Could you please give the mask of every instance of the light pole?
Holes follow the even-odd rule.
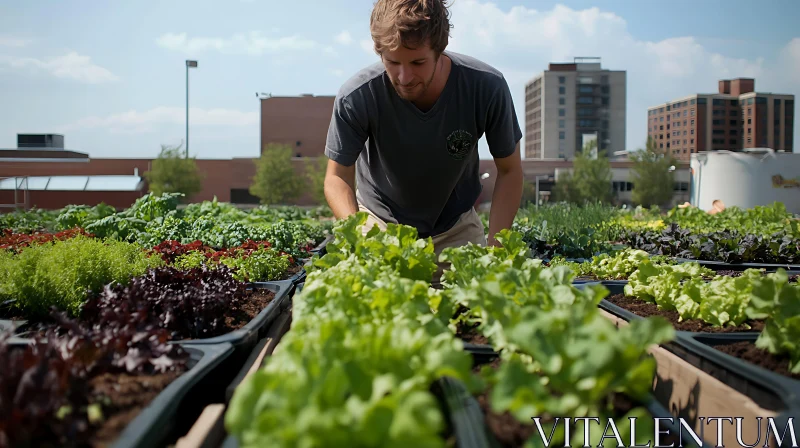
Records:
[[[198,68],[198,63],[194,60],[186,60],[186,147],[185,151],[187,160],[189,156],[189,67]]]

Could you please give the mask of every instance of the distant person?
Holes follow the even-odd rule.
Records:
[[[449,11],[442,0],[377,0],[371,15],[370,28],[375,50],[382,60],[360,70],[342,85],[336,96],[324,154],[329,158],[324,186],[325,196],[336,218],[342,218],[363,210],[369,214],[365,232],[376,224],[383,230],[388,222],[415,226],[421,238],[432,237],[437,257],[444,248],[464,245],[468,243],[496,245],[495,233],[511,227],[521,201],[523,177],[519,143],[522,135],[507,82],[500,71],[472,57],[447,51],[450,30]],[[478,141],[484,134],[497,168],[487,240],[484,227],[474,207],[482,189],[479,171]],[[441,264],[434,278],[435,284],[442,270]]]

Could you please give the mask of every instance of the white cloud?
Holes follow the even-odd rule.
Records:
[[[800,83],[800,36],[791,40],[787,45],[782,52],[782,56],[788,64],[789,72],[794,74],[796,83]]]
[[[366,40],[361,40],[359,43],[361,48],[366,52],[372,55],[375,55],[374,48],[374,44],[372,40],[370,40],[364,39]]]
[[[348,45],[352,43],[353,39],[351,35],[348,31],[345,30],[340,33],[335,37],[335,41],[340,44],[344,45]]]
[[[118,81],[119,77],[113,74],[107,69],[94,64],[89,56],[81,55],[75,52],[71,52],[64,55],[46,60],[28,57],[18,57],[4,56],[0,55],[0,64],[4,64],[9,66],[14,69],[23,69],[28,68],[35,71],[39,70],[47,72],[56,77],[71,79],[91,84],[104,83]]]
[[[58,132],[101,128],[117,133],[139,133],[150,132],[160,125],[185,124],[185,108],[160,106],[143,112],[133,110],[104,117],[95,116],[87,117],[61,127]],[[228,109],[212,109],[190,108],[189,113],[190,126],[233,126],[242,127],[259,125],[259,112],[246,112]]]
[[[18,38],[7,36],[0,36],[0,47],[14,47],[19,48],[24,47],[30,44],[32,40]]]
[[[341,69],[331,69],[330,72],[333,75],[337,77],[341,77],[344,76],[344,71]]]
[[[794,70],[783,70],[778,78],[773,77],[770,65],[763,59],[744,59],[709,51],[693,36],[671,38],[658,41],[639,40],[631,34],[624,19],[616,14],[595,8],[576,11],[560,4],[549,10],[538,10],[521,6],[502,8],[496,3],[462,0],[452,5],[452,30],[449,49],[476,57],[502,70],[511,88],[520,124],[524,128],[524,83],[545,70],[550,62],[571,62],[575,56],[601,56],[603,68],[627,71],[627,96],[626,145],[630,150],[643,145],[646,135],[646,107],[698,92],[716,92],[718,79],[738,77],[755,77],[757,90],[775,90],[793,85],[789,78],[800,72],[800,38],[794,40],[784,52],[787,60],[794,61]],[[367,50],[366,43],[372,42],[362,41],[363,48]]]
[[[163,48],[190,54],[196,54],[208,51],[218,51],[225,54],[244,54],[256,56],[268,53],[275,53],[287,51],[304,51],[320,48],[319,44],[315,41],[297,36],[289,36],[276,38],[263,36],[260,31],[252,31],[248,33],[238,33],[228,38],[206,37],[188,37],[186,33],[166,33],[156,39],[156,43]]]

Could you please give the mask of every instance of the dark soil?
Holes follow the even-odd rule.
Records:
[[[258,288],[248,292],[242,307],[230,315],[226,316],[225,323],[226,330],[222,334],[242,328],[260,313],[275,297],[275,293],[271,290]]]
[[[103,409],[104,419],[102,423],[94,432],[90,440],[91,446],[98,448],[102,448],[112,445],[122,432],[159,393],[184,372],[184,370],[174,372],[160,373],[151,375],[115,374],[106,374],[95,377],[90,380],[90,386],[95,396],[103,396],[108,398],[111,406]]]
[[[461,324],[456,332],[456,336],[465,342],[474,344],[483,345],[489,345],[488,339],[479,332],[476,325],[471,327]]]
[[[532,420],[528,423],[523,423],[508,412],[498,414],[491,410],[490,397],[492,387],[488,386],[485,391],[476,397],[484,415],[487,429],[495,438],[501,447],[510,448],[522,447],[532,437],[538,437],[536,427]],[[613,394],[612,399],[615,417],[619,418],[639,405],[622,394]],[[678,437],[671,432],[664,437],[666,445],[675,442],[673,446],[678,446]],[[542,425],[553,422],[553,416],[540,415]],[[500,357],[488,364],[494,369],[498,369],[501,362]],[[601,419],[602,427],[598,426],[589,429],[593,431],[603,431],[605,423]],[[563,437],[563,422],[555,430],[560,431]],[[477,366],[472,370],[476,373],[480,371],[481,366]]]
[[[728,344],[711,346],[716,350],[720,351],[781,375],[795,379],[800,379],[800,374],[792,374],[789,370],[789,358],[785,356],[777,356],[755,346],[754,342],[746,341],[742,341]]]
[[[670,321],[676,330],[705,333],[760,332],[764,327],[764,321],[747,320],[744,324],[735,327],[731,326],[718,327],[698,319],[694,319],[679,321],[680,317],[677,311],[659,309],[656,304],[643,301],[634,297],[626,296],[622,294],[616,294],[606,298],[610,302],[635,314],[641,317],[657,316],[661,316]],[[748,324],[751,328],[744,326]]]
[[[297,264],[296,265],[290,266],[287,270],[283,279],[283,280],[287,280],[292,277],[298,273],[303,270],[303,265]]]

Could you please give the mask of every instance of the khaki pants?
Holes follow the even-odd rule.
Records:
[[[459,247],[471,242],[477,245],[486,246],[487,242],[484,226],[474,206],[466,212],[462,214],[456,224],[450,229],[443,233],[432,237],[436,257],[437,271],[435,272],[431,283],[434,288],[441,288],[440,280],[444,269],[449,268],[449,263],[437,261],[443,249],[450,247]],[[362,228],[362,233],[365,235],[375,224],[382,230],[386,229],[386,223],[369,210],[358,200],[359,211],[365,212],[369,215],[365,224]]]

